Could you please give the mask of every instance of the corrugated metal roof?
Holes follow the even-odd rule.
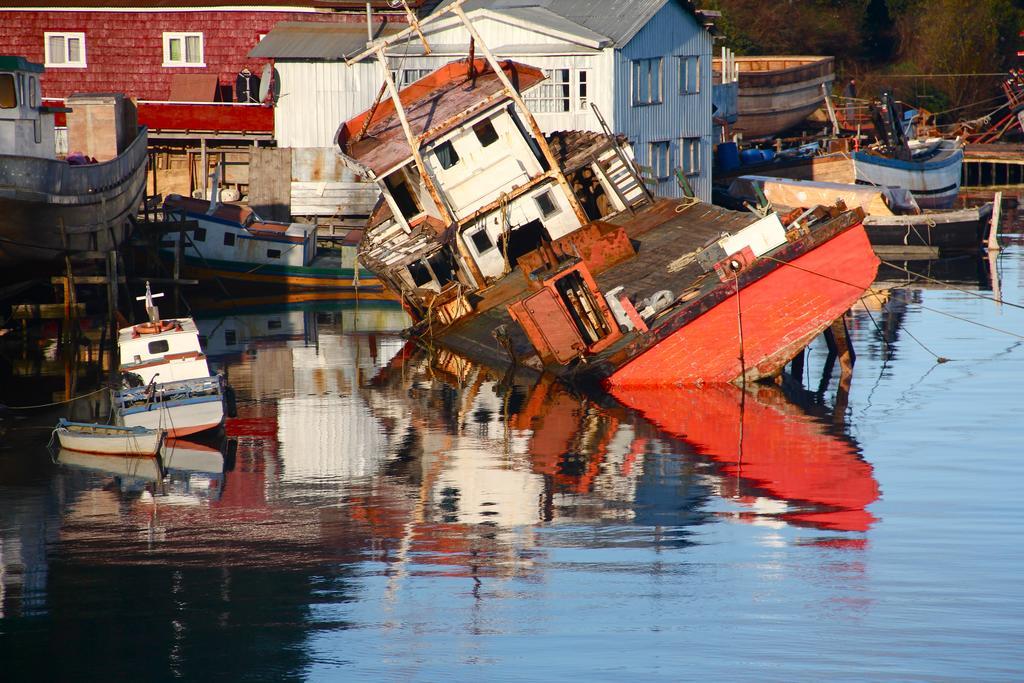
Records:
[[[359,52],[366,48],[368,37],[366,23],[347,23],[281,22],[254,48],[248,53],[248,57],[256,57],[280,59],[298,59],[339,60]],[[403,27],[396,24],[382,24],[376,28],[375,38],[398,32]]]
[[[567,33],[572,25],[577,27],[573,34],[587,40],[592,40],[595,34],[609,39],[615,46],[622,47],[670,0],[467,0],[463,6],[464,10],[486,9],[504,14],[510,17],[546,25],[543,21],[537,21],[543,15],[537,10],[543,10],[545,14],[554,14],[561,18],[559,25],[550,27]],[[689,11],[694,11],[692,3],[683,1],[682,5]],[[439,9],[451,4],[449,0],[440,5]]]

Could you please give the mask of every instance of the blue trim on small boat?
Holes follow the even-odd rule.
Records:
[[[963,156],[963,149],[957,149],[945,159],[937,161],[906,161],[873,155],[863,152],[853,152],[852,157],[856,162],[908,171],[924,171],[942,169],[962,162]]]
[[[925,190],[910,190],[911,194],[915,196],[938,195],[950,193],[955,193],[959,191],[959,186],[955,184],[941,188]],[[861,179],[857,179],[855,184],[860,185],[878,187],[880,186]]]
[[[142,426],[125,426],[91,423],[73,422],[63,418],[59,418],[58,423],[58,428],[77,427],[98,427],[107,430],[122,431],[134,434],[150,433],[156,431]]]

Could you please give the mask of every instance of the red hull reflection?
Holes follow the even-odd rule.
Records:
[[[759,385],[745,393],[733,385],[636,389],[615,389],[613,393],[621,402],[639,411],[669,434],[682,439],[719,465],[723,478],[723,494],[749,500],[754,496],[765,495],[788,504],[788,511],[778,516],[791,523],[838,531],[866,531],[876,519],[866,508],[879,497],[879,486],[873,475],[873,468],[861,458],[855,446],[848,439],[828,433],[826,427],[794,405],[775,387]]]

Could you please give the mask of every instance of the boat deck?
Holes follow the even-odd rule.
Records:
[[[695,259],[696,253],[709,241],[725,233],[734,233],[755,221],[754,214],[733,211],[700,202],[690,204],[684,200],[658,199],[655,203],[632,214],[625,212],[607,221],[622,226],[638,251],[635,257],[593,274],[603,292],[623,284],[625,293],[635,303],[659,290],[668,289],[677,297],[697,282],[702,272]],[[508,355],[495,340],[494,331],[503,325],[514,353],[520,358],[533,355],[533,348],[522,329],[512,319],[506,307],[530,292],[526,280],[517,268],[481,294],[474,302],[476,314],[454,324],[443,332],[443,344],[471,358],[500,363],[508,362]]]

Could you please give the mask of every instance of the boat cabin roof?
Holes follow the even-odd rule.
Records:
[[[250,208],[235,204],[225,203],[219,205],[211,215],[222,220],[234,222],[244,226],[256,219],[255,213]],[[172,193],[164,199],[164,206],[174,209],[180,209],[193,214],[206,215],[210,204],[208,200],[186,197]]]
[[[43,73],[44,69],[43,65],[31,62],[21,56],[4,55],[0,55],[0,71],[5,72],[23,71],[24,72]]]
[[[400,99],[413,136],[422,137],[425,143],[441,135],[477,113],[484,106],[502,101],[503,84],[485,59],[475,59],[470,66],[469,59],[450,63],[401,90]],[[344,153],[379,175],[392,169],[411,157],[412,153],[392,100],[387,100],[341,125],[334,140]],[[539,69],[505,59],[500,65],[514,86],[522,91],[544,80],[545,76]],[[370,121],[363,136],[357,137],[368,117]]]
[[[142,323],[119,329],[118,346],[141,340],[150,341],[181,335],[189,335],[198,336],[198,329],[191,317],[180,319],[164,319],[155,324],[151,323]]]

